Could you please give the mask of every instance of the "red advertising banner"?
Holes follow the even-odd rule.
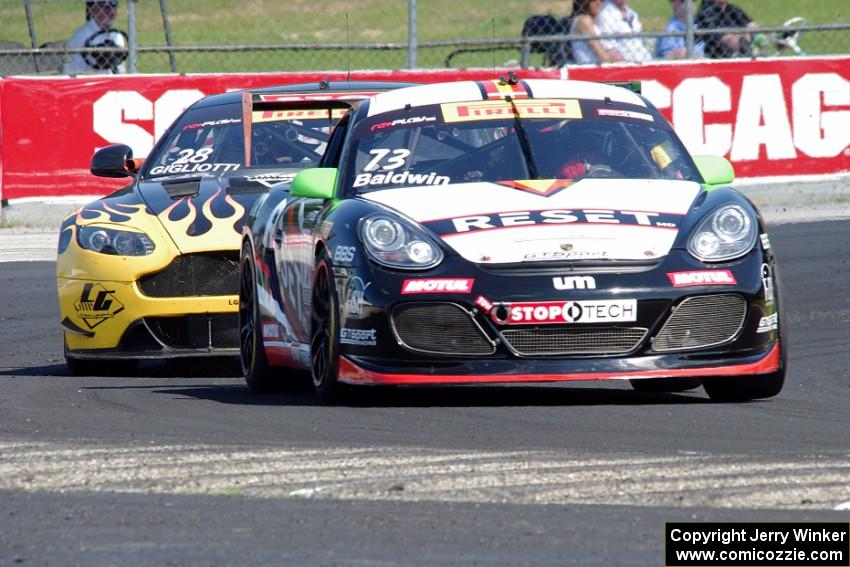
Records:
[[[641,80],[644,95],[663,112],[692,154],[724,155],[734,164],[737,177],[751,177],[826,174],[850,171],[850,56],[822,58],[783,58],[752,60],[706,61],[691,63],[601,67],[571,67],[568,74],[569,79],[596,81]]]
[[[850,57],[711,62],[603,67],[572,67],[566,70],[514,71],[521,77],[562,77],[592,81],[643,80],[644,94],[664,112],[693,154],[721,154],[731,158],[740,177],[816,174],[850,171]],[[185,108],[203,96],[228,90],[331,79],[345,80],[345,73],[268,74],[58,77],[52,78],[5,78],[0,81],[0,197],[6,200],[104,194],[123,185],[127,181],[98,178],[89,174],[89,162],[95,150],[111,143],[126,143],[138,158],[146,155],[157,138]],[[351,79],[427,82],[494,78],[493,69],[470,70],[356,72]]]

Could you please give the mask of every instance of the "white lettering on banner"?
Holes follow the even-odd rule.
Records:
[[[694,154],[703,154],[726,155],[732,146],[732,128],[730,124],[719,124],[705,125],[705,114],[713,112],[727,112],[732,109],[731,92],[730,88],[716,77],[684,79],[674,91],[672,116],[675,129],[690,152]]]
[[[129,145],[133,150],[134,157],[144,157],[148,155],[155,141],[187,107],[204,96],[203,92],[195,89],[167,91],[152,104],[147,98],[135,91],[109,91],[105,93],[93,103],[93,131],[110,143],[121,143]],[[126,121],[150,121],[153,120],[153,134],[141,126]]]
[[[850,110],[824,110],[825,107],[850,106],[850,82],[836,73],[812,73],[803,76],[791,85],[791,122],[780,74],[743,76],[739,101],[732,101],[730,87],[715,77],[685,79],[672,90],[655,80],[644,82],[644,94],[659,108],[672,108],[672,121],[677,132],[691,153],[725,155],[728,151],[732,161],[757,161],[763,145],[768,160],[797,159],[799,151],[813,158],[833,158],[845,151],[850,143]],[[706,124],[706,114],[731,111],[736,108],[735,124],[721,123]]]
[[[765,146],[767,158],[771,160],[792,159],[796,156],[786,102],[783,96],[766,96],[767,93],[782,93],[782,85],[780,76],[776,74],[770,75],[750,75],[743,77],[741,96],[738,102],[735,130],[730,156],[731,161],[759,159],[760,147]]]
[[[834,111],[824,111],[822,106],[850,106],[850,82],[835,73],[813,73],[801,77],[792,87],[794,136],[795,146],[810,157],[831,157],[839,155],[850,145],[850,110]]]
[[[153,107],[147,99],[137,92],[133,91],[111,91],[106,93],[93,103],[93,131],[110,143],[121,143],[129,145],[133,150],[134,157],[142,157],[147,155],[153,147],[154,140],[152,135],[139,125],[124,122],[123,120],[144,121],[153,119]]]

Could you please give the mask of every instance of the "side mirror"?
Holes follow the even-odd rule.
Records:
[[[132,157],[132,150],[129,146],[121,144],[115,144],[100,149],[93,155],[90,170],[93,175],[103,177],[116,178],[127,177],[139,169],[133,170],[127,168],[128,160],[131,164],[131,168],[136,166]]]
[[[701,155],[699,156],[693,156],[694,161],[706,184],[713,187],[731,184],[735,177],[734,169],[731,163],[725,157],[710,155]]]
[[[293,197],[302,197],[320,199],[332,199],[335,193],[338,169],[334,168],[311,168],[299,172],[292,181],[290,193]]]

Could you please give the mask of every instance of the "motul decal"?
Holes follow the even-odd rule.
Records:
[[[497,305],[491,313],[492,319],[497,323],[504,325],[531,324],[597,323],[622,322],[631,322],[637,320],[637,300],[628,299],[626,300],[605,300],[534,302],[513,303]]]
[[[733,285],[737,283],[733,273],[728,270],[702,270],[698,271],[693,271],[666,273],[674,287],[681,287],[711,285]]]
[[[403,282],[401,294],[408,294],[437,293],[471,293],[474,282],[474,279],[452,279],[448,278],[440,279],[426,279],[408,279]]]

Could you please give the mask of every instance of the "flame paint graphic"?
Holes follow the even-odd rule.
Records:
[[[198,208],[195,202],[198,198],[184,197],[179,200],[158,215],[175,234],[185,234],[190,237],[210,236],[214,238],[225,238],[241,232],[241,226],[244,222],[245,208],[219,187],[211,197],[202,200],[200,204],[200,214],[198,214]]]
[[[77,224],[86,224],[85,221],[99,222],[122,223],[128,222],[134,217],[143,211],[150,213],[145,205],[141,204],[134,204],[110,203],[101,200],[86,206],[77,213],[75,220]]]

